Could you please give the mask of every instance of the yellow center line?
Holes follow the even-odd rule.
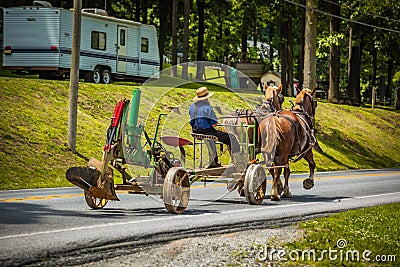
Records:
[[[72,194],[56,195],[34,196],[14,198],[0,198],[0,202],[19,202],[37,200],[43,200],[59,198],[66,198],[81,197],[85,194],[81,193],[79,194]],[[315,181],[322,180],[342,179],[355,178],[374,177],[381,176],[391,176],[400,175],[400,171],[394,171],[392,172],[388,172],[383,174],[379,173],[373,174],[374,173],[366,174],[342,175],[338,175],[323,177],[316,177]],[[191,186],[191,189],[206,188],[218,187],[227,185],[224,183],[213,183],[205,186],[203,185],[195,185]],[[296,182],[304,180],[304,176],[303,178],[291,178],[289,182]],[[119,190],[116,193],[123,194],[128,192]]]
[[[19,202],[33,200],[42,200],[58,198],[64,198],[79,197],[85,195],[82,193],[80,194],[74,194],[56,195],[38,196],[34,196],[15,198],[0,198],[0,202]]]

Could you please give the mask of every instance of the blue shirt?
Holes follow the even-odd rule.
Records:
[[[217,124],[217,118],[214,112],[213,108],[212,108],[207,100],[202,100],[191,104],[189,111],[190,117],[190,125],[192,126],[193,130],[203,130],[211,128],[214,124]]]

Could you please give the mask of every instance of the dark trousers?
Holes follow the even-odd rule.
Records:
[[[229,146],[230,150],[231,153],[235,153],[240,151],[240,148],[239,143],[235,135],[218,130],[212,127],[213,128],[197,130],[193,130],[194,133],[209,135],[212,135],[218,138],[218,141],[221,142],[226,145]],[[216,149],[212,149],[211,149],[214,154],[215,152],[214,158],[214,162],[218,162],[218,157],[216,153]],[[214,143],[214,148],[215,148],[215,144]]]

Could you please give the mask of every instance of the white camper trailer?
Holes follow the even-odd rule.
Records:
[[[87,81],[92,81],[96,83],[108,83],[113,79],[133,79],[143,81],[157,74],[160,70],[159,54],[156,30],[153,26],[127,20],[110,17],[96,9],[84,10],[82,14],[81,27],[80,70],[80,76]],[[54,7],[31,6],[4,8],[4,18],[3,69],[8,69],[18,73],[38,73],[40,77],[45,78],[68,76],[70,70],[72,35],[73,11]]]

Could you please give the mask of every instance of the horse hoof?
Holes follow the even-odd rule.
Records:
[[[284,189],[283,183],[282,183],[281,179],[278,179],[277,186],[278,195],[281,195]]]
[[[288,192],[290,193],[286,194],[284,193],[282,197],[285,198],[292,198],[293,197],[292,193]]]
[[[275,196],[271,195],[271,201],[280,201],[280,196],[279,195]]]
[[[303,183],[303,188],[308,190],[314,187],[314,180],[313,180],[309,178],[308,178],[304,180]]]

